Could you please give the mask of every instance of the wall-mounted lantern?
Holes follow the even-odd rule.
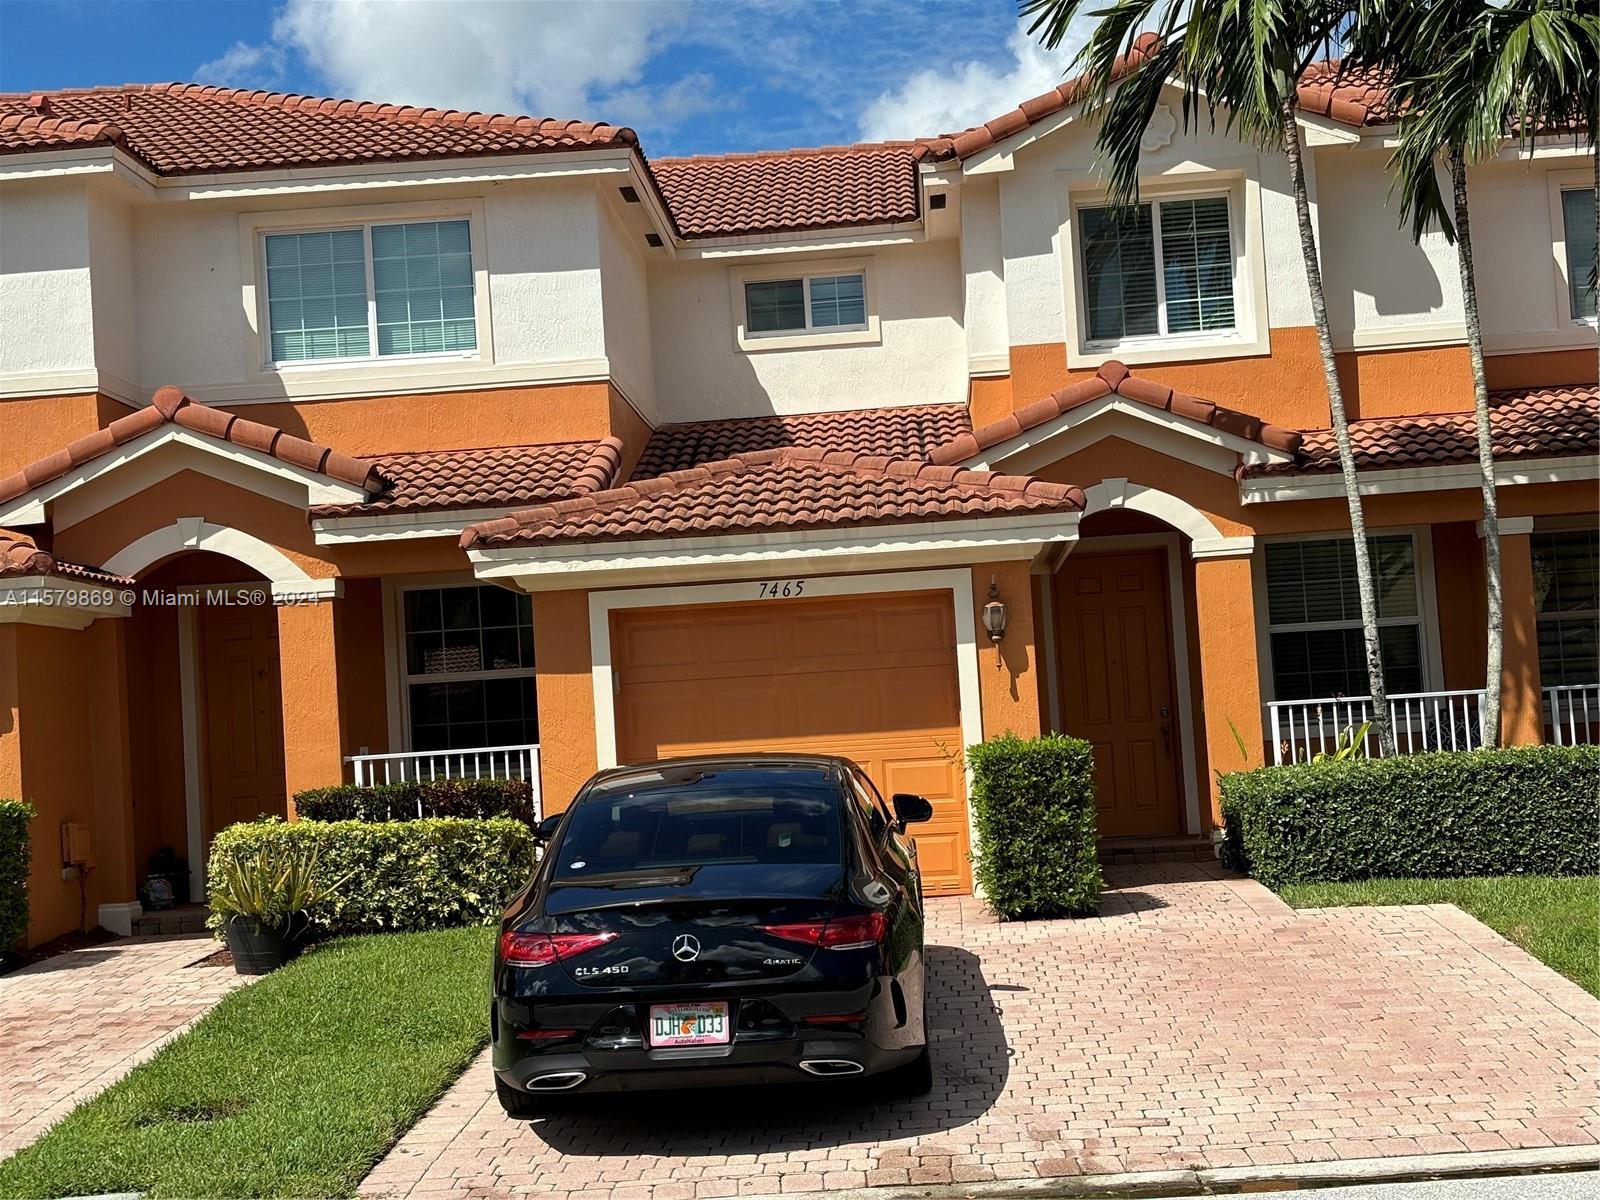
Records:
[[[996,578],[992,576],[987,601],[981,614],[984,626],[992,643],[998,645],[1002,639],[1006,630],[1008,615],[1007,606],[999,597]]]

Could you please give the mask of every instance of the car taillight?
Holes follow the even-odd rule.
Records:
[[[829,921],[757,926],[763,931],[779,938],[805,943],[828,949],[850,949],[866,947],[881,941],[886,931],[887,922],[883,914],[876,912],[862,915],[836,918]]]
[[[502,932],[500,940],[500,958],[506,965],[524,967],[542,966],[590,951],[616,938],[615,932],[579,934],[520,933],[508,930]]]

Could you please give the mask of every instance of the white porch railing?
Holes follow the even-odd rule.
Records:
[[[1483,691],[1479,689],[1390,695],[1387,706],[1399,754],[1472,749],[1483,745],[1482,724]],[[1314,699],[1274,702],[1268,705],[1271,743],[1276,764],[1306,762],[1319,752],[1333,752],[1346,729],[1359,728],[1371,715],[1370,697],[1331,697]],[[1378,758],[1383,752],[1376,735],[1370,732],[1364,741],[1366,754]]]
[[[449,778],[472,779],[522,779],[530,782],[538,799],[539,775],[539,746],[534,744],[495,747],[355,755],[344,760],[352,766],[353,782],[358,786]]]
[[[1548,743],[1558,745],[1592,744],[1600,740],[1600,683],[1545,687],[1543,691],[1546,738]]]

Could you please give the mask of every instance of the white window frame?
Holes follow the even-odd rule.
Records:
[[[405,616],[405,595],[410,592],[466,587],[496,586],[471,574],[444,573],[406,577],[404,581],[385,578],[383,589],[383,607],[387,676],[391,681],[388,710],[390,752],[414,752],[409,695],[412,683],[444,683],[485,679],[515,679],[536,677],[538,667],[439,673],[418,675],[410,674]]]
[[[1368,539],[1405,535],[1411,538],[1419,608],[1415,616],[1379,618],[1378,627],[1418,625],[1422,692],[1442,690],[1442,648],[1440,640],[1431,533],[1429,526],[1368,528]],[[1332,530],[1257,537],[1259,552],[1253,555],[1252,570],[1256,618],[1260,687],[1263,706],[1276,702],[1276,675],[1272,652],[1272,634],[1278,632],[1302,632],[1351,628],[1351,621],[1302,622],[1271,625],[1266,572],[1266,546],[1286,543],[1352,539],[1348,530]]]
[[[1594,184],[1592,173],[1587,171],[1551,171],[1548,175],[1553,260],[1555,265],[1556,311],[1559,325],[1565,330],[1580,329],[1592,331],[1600,326],[1600,319],[1577,315],[1572,309],[1568,264],[1563,193],[1567,191],[1592,191]]]
[[[403,204],[368,205],[242,214],[239,218],[243,308],[253,336],[247,339],[246,379],[250,385],[281,381],[285,386],[348,379],[352,373],[368,374],[378,381],[384,376],[407,377],[432,365],[448,369],[462,363],[493,364],[484,210],[481,199],[465,199]],[[468,221],[474,295],[475,349],[392,355],[377,354],[376,299],[372,276],[371,227],[379,225],[431,223],[456,220]],[[363,229],[370,355],[336,358],[276,361],[272,358],[266,263],[266,237],[277,234],[338,231],[356,228]]]
[[[1143,335],[1112,340],[1091,340],[1088,331],[1087,273],[1084,259],[1082,209],[1106,207],[1108,197],[1101,181],[1086,172],[1068,172],[1056,252],[1063,265],[1067,355],[1070,368],[1093,368],[1115,358],[1129,365],[1271,354],[1267,317],[1266,259],[1259,182],[1243,167],[1222,170],[1188,171],[1140,181],[1140,202],[1153,204],[1152,231],[1155,241],[1159,325],[1166,326],[1165,284],[1161,261],[1159,210],[1164,202],[1224,197],[1227,201],[1230,239],[1233,257],[1234,328],[1227,330],[1204,330],[1191,333]]]
[[[812,261],[797,264],[775,264],[734,268],[730,272],[732,310],[735,316],[737,348],[746,352],[826,346],[872,344],[880,342],[880,321],[875,309],[876,285],[871,259]],[[753,333],[749,331],[746,284],[799,279],[803,284],[806,328]],[[866,323],[847,326],[814,327],[811,323],[811,280],[818,278],[857,274],[862,276]]]

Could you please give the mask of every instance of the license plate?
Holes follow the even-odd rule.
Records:
[[[649,1008],[649,1044],[653,1047],[664,1047],[729,1044],[730,1039],[728,1002],[704,1002],[706,1003],[654,1005]]]

